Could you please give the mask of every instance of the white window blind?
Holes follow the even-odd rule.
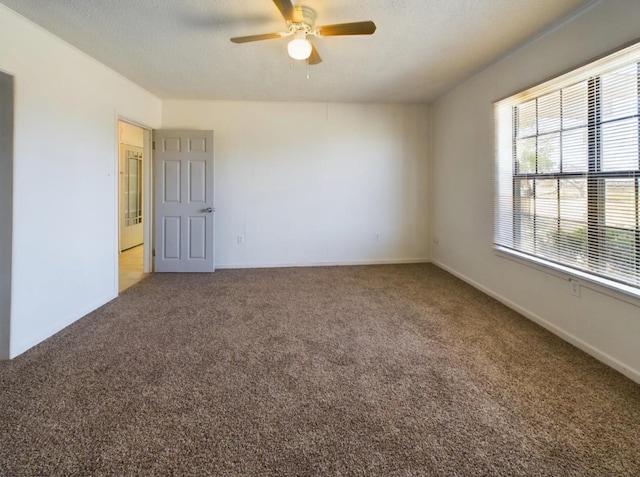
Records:
[[[495,209],[495,245],[500,251],[513,252],[541,263],[571,269],[614,288],[620,283],[627,292],[629,287],[640,292],[640,43],[495,104],[496,134]]]

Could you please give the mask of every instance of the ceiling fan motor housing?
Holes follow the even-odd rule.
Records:
[[[305,6],[296,6],[297,19],[302,21],[297,22],[287,21],[288,25],[291,32],[303,31],[308,34],[313,28],[316,18],[316,12],[312,8]]]

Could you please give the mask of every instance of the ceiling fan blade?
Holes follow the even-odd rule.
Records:
[[[244,43],[265,40],[282,38],[282,34],[278,33],[270,33],[268,34],[264,34],[247,36],[231,38],[231,42],[236,43]]]
[[[334,36],[357,35],[372,35],[376,30],[376,24],[372,21],[365,21],[363,22],[359,22],[338,24],[321,26],[317,28],[317,30],[320,36]]]
[[[298,15],[294,6],[292,5],[291,0],[273,0],[273,2],[279,10],[284,18],[286,20],[294,23],[299,22]]]
[[[315,46],[315,45],[312,44],[312,50],[311,54],[308,59],[308,64],[310,65],[314,65],[318,64],[322,62],[322,59],[319,54]]]

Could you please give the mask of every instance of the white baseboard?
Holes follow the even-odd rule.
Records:
[[[117,294],[111,294],[89,306],[82,309],[74,313],[65,319],[57,322],[40,333],[35,336],[31,336],[26,340],[15,345],[10,342],[10,360],[25,352],[54,335],[98,308],[104,305],[118,296]]]
[[[325,261],[303,262],[293,262],[269,263],[249,264],[245,263],[239,264],[216,264],[215,269],[235,269],[270,268],[288,268],[311,267],[336,266],[355,266],[378,265],[404,264],[423,263],[430,263],[432,260],[425,258],[410,258],[408,259],[393,259],[371,260],[341,261]]]
[[[534,313],[520,306],[508,299],[496,293],[439,261],[433,259],[432,263],[469,284],[480,291],[490,296],[556,335],[614,369],[636,382],[640,384],[640,371],[634,369],[613,357],[603,352],[572,334],[565,331],[554,324]]]

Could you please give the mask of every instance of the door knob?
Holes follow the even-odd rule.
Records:
[[[204,208],[203,212],[211,213],[216,210],[215,209],[211,207],[209,207],[205,209]]]

